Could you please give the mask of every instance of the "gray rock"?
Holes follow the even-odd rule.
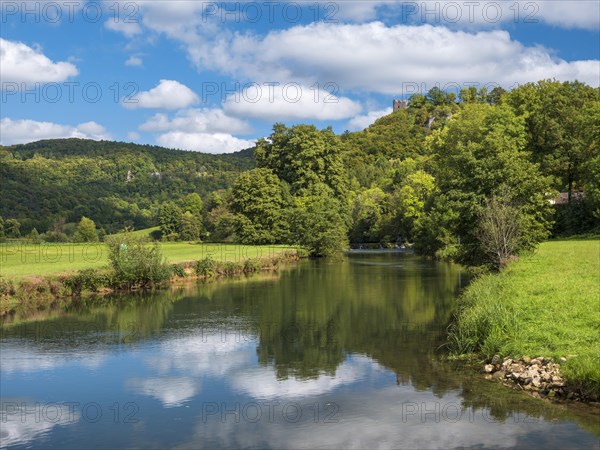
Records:
[[[498,371],[494,373],[493,376],[494,379],[503,379],[505,374],[501,371]]]
[[[493,372],[494,366],[490,364],[486,364],[484,367],[484,371],[487,373],[489,373]]]
[[[500,356],[498,355],[494,355],[491,361],[491,364],[494,365],[499,364],[500,362]]]
[[[552,377],[551,374],[545,371],[545,372],[542,373],[541,376],[544,381],[550,381]]]

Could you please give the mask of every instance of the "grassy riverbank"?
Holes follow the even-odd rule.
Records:
[[[551,357],[558,362],[562,356],[568,360],[562,363],[562,372],[570,386],[591,398],[600,398],[600,240],[570,240],[541,243],[538,251],[511,264],[500,274],[486,275],[473,282],[462,296],[456,322],[451,329],[450,338],[453,351],[458,354],[474,353],[488,359],[496,354],[513,358],[525,355]]]
[[[164,286],[175,280],[229,276],[276,269],[280,262],[294,261],[303,254],[302,250],[287,246],[255,246],[223,244],[166,243],[161,245],[160,251],[166,262],[152,260],[151,253],[143,252],[133,258],[125,259],[120,263],[121,271],[109,266],[108,247],[104,244],[46,244],[40,245],[11,243],[0,246],[0,316],[19,312],[32,313],[56,304],[66,304],[84,294],[94,294],[133,289]],[[130,251],[139,251],[130,246]]]
[[[21,243],[5,243],[0,245],[0,275],[3,280],[19,281],[27,278],[70,273],[80,270],[101,268],[108,264],[108,247],[103,243],[90,243],[86,244],[70,243],[55,244],[45,243],[41,244]],[[253,258],[266,258],[295,249],[289,246],[275,245],[256,246],[235,244],[199,244],[183,242],[168,242],[160,244],[162,253],[169,263],[178,263],[209,258],[222,262],[240,262]]]

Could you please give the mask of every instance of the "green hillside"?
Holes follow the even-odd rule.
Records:
[[[162,201],[176,199],[195,191],[203,197],[212,191],[229,188],[241,172],[255,167],[251,149],[232,154],[216,155],[174,150],[153,146],[114,142],[77,139],[58,139],[41,141],[23,145],[0,146],[0,178],[2,182],[2,201],[0,205],[0,217],[19,219],[23,231],[27,232],[34,227],[40,231],[47,230],[56,219],[62,218],[68,223],[77,221],[83,216],[90,217],[109,234],[129,225],[137,229],[155,226],[155,210]]]

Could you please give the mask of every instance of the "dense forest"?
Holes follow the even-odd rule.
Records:
[[[82,216],[90,218],[108,233],[119,231],[126,227],[141,229],[155,225],[159,207],[163,202],[196,193],[203,197],[216,190],[229,188],[240,173],[254,167],[251,149],[228,155],[213,155],[194,152],[172,150],[154,146],[76,139],[42,140],[34,143],[0,148],[0,174],[2,196],[0,215],[6,219],[13,218],[20,222],[20,234],[28,234],[34,227],[40,232],[50,229],[58,222],[66,224],[79,221]]]
[[[319,130],[311,125],[274,125],[270,138],[260,139],[254,148],[230,155],[210,155],[129,144],[78,140],[54,140],[0,148],[3,232],[8,237],[43,232],[45,238],[73,236],[82,217],[92,219],[103,232],[161,226],[157,238],[238,242],[250,244],[289,243],[304,245],[313,255],[325,255],[344,249],[349,243],[410,244],[421,254],[450,257],[466,264],[502,264],[512,256],[535,247],[536,243],[550,236],[597,232],[600,214],[600,90],[578,82],[546,81],[523,85],[511,91],[464,89],[458,95],[433,88],[425,95],[412,95],[408,107],[381,118],[363,131],[337,135],[330,129]]]

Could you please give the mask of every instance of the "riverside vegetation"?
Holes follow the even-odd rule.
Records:
[[[105,250],[106,258],[97,258],[96,267],[89,267],[89,262],[79,252],[79,260],[56,266],[52,260],[41,263],[27,265],[25,270],[37,272],[21,278],[0,279],[0,314],[34,312],[52,305],[69,303],[83,294],[94,294],[118,291],[162,287],[170,280],[179,279],[208,278],[244,274],[265,270],[275,270],[281,262],[294,261],[305,253],[300,249],[282,246],[263,247],[230,245],[223,247],[177,243],[165,245],[176,262],[168,263],[159,244],[149,242],[142,237],[125,235],[108,237],[99,251]],[[23,252],[10,251],[12,269],[18,268]],[[8,259],[5,245],[1,256],[5,266]],[[189,260],[191,255],[200,256],[198,260]],[[70,255],[54,254],[65,259]],[[70,271],[60,271],[67,266]]]
[[[575,397],[594,400],[600,399],[600,311],[598,301],[600,286],[599,267],[600,239],[554,241],[542,243],[537,252],[514,261],[501,273],[482,276],[471,284],[461,298],[455,324],[450,329],[451,350],[456,354],[479,354],[490,364],[485,370],[501,380],[514,381],[520,386],[552,396]],[[548,363],[556,365],[555,372],[541,370],[548,367]],[[555,382],[556,390],[540,383]],[[539,383],[533,383],[537,376]]]

